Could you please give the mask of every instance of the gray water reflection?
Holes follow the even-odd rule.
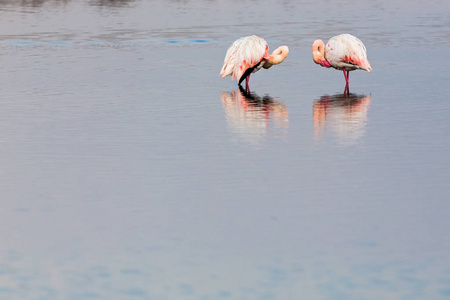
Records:
[[[289,121],[288,110],[285,104],[280,101],[275,99],[268,95],[260,96],[252,92],[246,92],[241,86],[238,90],[229,92],[222,92],[221,98],[227,121],[229,130],[234,136],[234,141],[243,141],[255,145],[259,144],[268,137],[271,133],[276,132],[276,136],[287,136]]]
[[[450,1],[428,1],[426,5],[408,0],[349,1],[325,11],[329,1],[232,1],[144,1],[57,0],[39,1],[0,0],[0,100],[0,159],[0,299],[137,299],[168,300],[247,299],[288,299],[369,300],[380,299],[447,300],[450,296],[449,183],[448,150],[450,146],[448,64],[445,59],[427,59],[426,65],[417,63],[418,58],[443,58],[449,42]],[[257,94],[243,95],[230,80],[222,80],[217,72],[230,41],[252,33],[264,35],[269,43],[285,43],[292,49],[288,59],[278,68],[258,74],[253,86]],[[317,38],[327,38],[346,31],[363,38],[377,72],[361,72],[351,80],[356,99],[320,95],[343,88],[341,74],[316,67],[311,58],[311,43]],[[314,142],[339,141],[317,147]]]
[[[351,145],[366,134],[367,116],[368,110],[372,99],[371,95],[345,94],[338,94],[334,95],[325,95],[314,101],[313,110],[314,135],[316,142],[322,142],[326,133],[334,136],[339,143],[346,146]]]
[[[134,2],[136,0],[93,0],[89,1],[90,6],[91,5],[97,6],[116,7],[121,7],[126,6]]]
[[[19,5],[25,7],[41,7],[44,5],[49,5],[51,6],[64,4],[72,1],[68,0],[62,1],[54,0],[22,0],[18,1],[12,0],[0,0],[0,5]],[[89,0],[86,2],[90,5],[98,6],[119,7],[125,6],[135,1],[136,0]]]

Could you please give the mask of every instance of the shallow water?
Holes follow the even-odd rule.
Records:
[[[446,299],[450,296],[449,181],[450,112],[448,63],[444,50],[449,47],[450,5],[444,1],[430,1],[425,7],[418,1],[345,1],[330,8],[330,2],[246,1],[0,1],[0,144],[0,194],[0,299]],[[239,89],[235,82],[218,76],[227,47],[238,37],[255,33],[266,38],[272,50],[283,44],[290,46],[290,54],[282,64],[252,75],[249,94]],[[373,72],[354,71],[350,75],[350,96],[343,98],[344,80],[342,73],[317,66],[311,60],[311,44],[317,37],[325,40],[344,31],[358,36],[366,45]]]

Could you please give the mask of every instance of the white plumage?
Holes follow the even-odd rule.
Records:
[[[267,42],[262,38],[255,35],[242,37],[234,42],[228,49],[226,53],[223,66],[220,72],[220,74],[223,78],[230,75],[232,76],[232,80],[236,79],[239,84],[245,79],[247,88],[248,88],[248,82],[250,74],[259,70],[263,67],[267,69],[271,67],[272,65],[281,63],[286,57],[289,51],[287,46],[278,47],[270,56],[268,50],[269,48]]]
[[[325,47],[325,58],[331,65],[333,67],[339,70],[345,69],[347,71],[359,69],[363,69],[370,72],[372,70],[370,64],[367,59],[367,51],[364,45],[361,40],[354,36],[349,34],[342,34],[330,38]]]
[[[252,36],[242,37],[234,42],[228,49],[224,60],[224,64],[220,73],[223,78],[230,75],[232,76],[232,80],[236,79],[239,81],[245,71],[249,68],[257,66],[253,72],[258,71],[262,66],[261,61],[269,58],[268,51],[268,44],[264,39],[253,34]],[[265,59],[266,52],[267,54]]]
[[[324,44],[322,40],[315,40],[312,47],[312,54],[314,62],[324,67],[328,68],[332,67],[338,70],[342,70],[346,81],[346,87],[344,93],[349,94],[349,71],[360,69],[370,72],[372,69],[367,57],[367,52],[365,47],[361,40],[354,36],[349,34],[341,34],[334,37],[330,38],[326,45]]]

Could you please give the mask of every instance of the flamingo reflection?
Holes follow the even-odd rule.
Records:
[[[226,115],[228,125],[230,130],[238,140],[242,140],[254,144],[259,144],[270,133],[277,137],[281,137],[286,136],[289,121],[288,116],[288,110],[282,102],[278,101],[267,95],[261,97],[253,93],[249,93],[239,86],[239,90],[228,92],[222,92],[221,98]]]
[[[366,95],[348,94],[347,93],[335,95],[325,95],[314,101],[313,111],[314,135],[316,141],[322,140],[324,133],[328,131],[337,138],[338,142],[344,145],[350,145],[354,143],[365,134],[367,119],[367,113],[371,100],[371,95]]]

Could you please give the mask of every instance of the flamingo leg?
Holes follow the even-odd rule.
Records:
[[[347,95],[349,95],[349,71],[347,71],[347,79],[348,81],[346,87],[347,85]]]
[[[344,96],[350,95],[349,94],[349,71],[346,71],[344,68],[343,71],[346,82],[346,84],[344,92]]]
[[[346,71],[344,68],[343,71],[347,86],[349,83],[349,78],[348,80],[349,72],[350,71]]]
[[[248,75],[245,80],[246,82],[246,91],[249,92],[250,92],[249,85],[249,81],[250,75]]]
[[[346,84],[343,95],[346,96],[350,95],[349,94],[349,84]]]

